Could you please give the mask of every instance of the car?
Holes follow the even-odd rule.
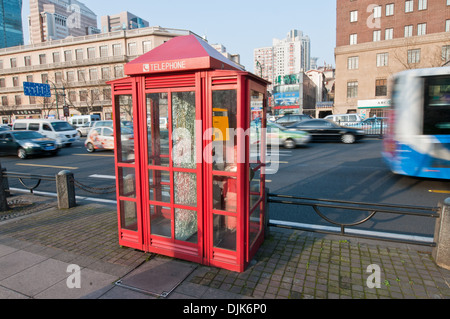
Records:
[[[362,129],[368,134],[381,134],[385,133],[388,127],[388,119],[385,117],[373,117],[366,119],[359,123],[352,125],[350,125],[351,127],[356,128]]]
[[[11,131],[11,127],[9,125],[5,124],[0,124],[0,132],[7,131]]]
[[[352,125],[359,123],[363,120],[361,118],[358,114],[354,113],[351,113],[347,114],[339,114],[329,115],[324,118],[326,120],[330,120],[338,124],[343,126]]]
[[[114,130],[110,127],[93,127],[89,133],[85,142],[85,146],[88,152],[92,153],[98,150],[114,150],[115,141],[114,140]],[[132,129],[128,127],[122,127],[121,132],[122,146],[125,148],[134,148],[134,133]]]
[[[101,121],[95,121],[93,127],[113,127],[113,121],[111,120],[105,120]],[[131,121],[122,120],[121,123],[121,125],[127,127],[131,127],[133,126],[133,122]]]
[[[320,119],[315,119],[311,120],[307,120],[288,127],[289,130],[299,130],[303,131],[308,132],[311,136],[312,141],[340,141],[346,144],[351,144],[363,139],[365,136],[364,131],[360,129],[341,126],[334,122],[330,120]]]
[[[298,130],[290,130],[280,125],[271,122],[267,122],[267,135],[266,133],[267,141],[267,145],[281,145],[285,148],[290,149],[308,144],[311,139],[310,135],[306,132]]]
[[[76,128],[78,133],[79,138],[80,137],[87,136],[89,132],[92,128],[96,122],[88,122]]]
[[[294,114],[291,114],[280,117],[274,122],[285,127],[290,126],[302,121],[311,119],[313,118],[309,115],[301,114],[302,115]]]
[[[4,132],[0,132],[0,154],[5,155],[11,155],[16,154],[19,158],[24,159],[31,155],[54,155],[58,154],[59,149],[57,145],[57,141],[55,139],[49,138],[35,131],[6,131]]]

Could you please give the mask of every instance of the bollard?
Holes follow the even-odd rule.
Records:
[[[56,176],[56,186],[57,190],[58,208],[61,209],[68,209],[72,208],[76,206],[75,191],[74,180],[74,176],[72,172],[66,170],[59,172]]]
[[[9,209],[8,203],[7,202],[7,198],[8,194],[6,186],[8,185],[7,182],[7,178],[5,182],[5,178],[3,177],[3,173],[4,171],[1,166],[1,162],[0,165],[0,211],[8,211]]]
[[[450,270],[450,198],[447,198],[442,206],[440,217],[437,219],[436,223],[434,239],[437,245],[433,250],[433,257],[439,267],[441,267]]]

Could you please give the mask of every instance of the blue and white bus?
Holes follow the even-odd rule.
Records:
[[[437,68],[408,70],[399,73],[394,76],[394,81],[391,100],[392,106],[389,117],[389,128],[384,140],[383,158],[394,173],[404,175],[417,177],[443,179],[450,179],[450,66]]]

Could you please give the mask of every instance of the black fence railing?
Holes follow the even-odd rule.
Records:
[[[284,228],[288,228],[321,233],[339,235],[344,235],[350,237],[354,237],[379,240],[422,245],[436,247],[436,242],[427,242],[416,240],[406,240],[395,238],[373,236],[369,236],[362,234],[351,233],[346,230],[350,227],[357,226],[370,220],[376,215],[380,213],[429,218],[435,219],[440,218],[439,207],[411,206],[405,205],[383,204],[357,202],[338,200],[316,199],[304,197],[300,197],[285,195],[281,195],[268,193],[268,204],[279,204],[303,206],[309,206],[313,208],[314,212],[324,220],[333,225],[339,227],[340,232],[326,230],[325,228],[319,229],[314,229],[298,226],[294,223],[272,223],[269,221],[268,226]],[[330,218],[321,210],[322,208],[343,209],[350,211],[363,212],[368,212],[366,216],[355,222],[349,223],[344,223],[335,221]]]

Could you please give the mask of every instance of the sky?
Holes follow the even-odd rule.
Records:
[[[319,66],[325,63],[335,65],[334,52],[336,41],[336,0],[318,0],[314,1],[306,0],[229,0],[225,1],[209,0],[160,0],[156,1],[148,0],[80,0],[97,15],[100,29],[100,16],[117,14],[123,11],[128,11],[148,21],[151,26],[159,26],[169,28],[189,30],[201,36],[206,36],[210,44],[220,43],[232,54],[240,54],[242,63],[247,70],[253,72],[253,50],[260,47],[271,46],[273,38],[284,39],[290,30],[295,29],[300,30],[311,38],[311,57],[318,57]],[[29,0],[25,0],[23,6],[23,17],[29,17]],[[24,23],[24,32],[25,44],[29,44],[28,37],[27,23]]]

